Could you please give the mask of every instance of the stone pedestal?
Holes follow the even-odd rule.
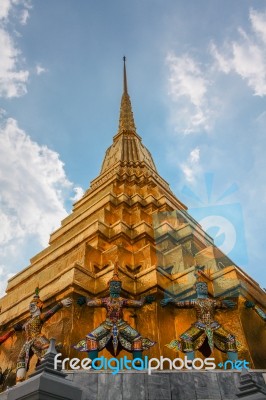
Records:
[[[0,395],[0,400],[81,400],[82,394],[82,390],[66,379],[67,374],[63,373],[58,370],[54,370],[54,358],[57,352],[54,345],[56,340],[51,339],[50,346],[43,360],[34,373],[25,381],[7,390]]]
[[[239,392],[236,394],[238,398],[245,400],[245,399],[250,400],[261,400],[266,399],[266,386],[262,384],[262,385],[257,383],[252,376],[247,370],[243,370],[241,374],[240,379]]]

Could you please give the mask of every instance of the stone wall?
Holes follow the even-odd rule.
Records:
[[[240,378],[240,372],[222,371],[186,371],[182,372],[170,371],[165,371],[155,372],[150,375],[146,372],[122,372],[114,375],[110,372],[81,372],[69,373],[67,378],[83,390],[83,395],[82,400],[96,400],[100,399],[109,400],[209,400],[234,400],[239,398],[235,394],[239,392]],[[251,372],[252,378],[260,385],[265,386],[262,372]]]
[[[110,372],[92,371],[87,372],[83,371],[68,372],[65,380],[63,376],[56,376],[54,371],[41,368],[45,370],[35,374],[26,381],[0,394],[0,400],[38,400],[57,399],[64,400],[68,399],[77,400],[76,394],[72,395],[71,391],[82,389],[82,400],[234,400],[239,399],[241,380],[248,376],[252,381],[252,388],[245,389],[240,396],[243,400],[261,400],[266,399],[266,387],[263,375],[266,371],[246,372],[242,373],[234,371],[159,371],[148,375],[147,371],[123,371],[115,375]],[[59,389],[54,391],[53,387]]]

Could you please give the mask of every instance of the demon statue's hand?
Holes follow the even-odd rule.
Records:
[[[145,302],[146,304],[150,304],[155,301],[155,296],[153,295],[147,295],[145,298]]]
[[[23,327],[23,324],[22,323],[18,323],[14,325],[13,328],[15,331],[22,331]]]
[[[246,300],[244,304],[246,308],[254,308],[255,307],[255,303],[251,301],[247,300]]]
[[[72,299],[71,298],[68,298],[61,300],[62,305],[65,307],[70,307],[72,303]]]
[[[236,303],[230,300],[223,300],[222,302],[227,308],[231,308],[231,309],[235,307],[236,305]]]
[[[166,299],[162,299],[160,302],[161,306],[164,307],[165,306],[171,302],[173,302],[173,299],[171,298],[164,298]]]
[[[81,306],[85,304],[86,304],[87,301],[86,297],[82,296],[77,299],[77,303],[80,307]]]

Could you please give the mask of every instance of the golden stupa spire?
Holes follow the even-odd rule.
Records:
[[[123,57],[123,92],[121,102],[120,111],[119,126],[117,134],[113,138],[113,143],[107,150],[102,165],[101,174],[105,173],[120,162],[124,165],[132,166],[132,163],[145,163],[156,172],[156,168],[151,155],[147,148],[142,143],[141,137],[137,134],[134,120],[130,98],[128,92],[126,66],[126,57]]]
[[[121,101],[120,113],[119,124],[118,134],[123,133],[136,133],[136,127],[135,125],[130,98],[128,94],[127,82],[126,65],[126,57],[123,57],[124,64],[123,69],[123,76],[124,88]]]

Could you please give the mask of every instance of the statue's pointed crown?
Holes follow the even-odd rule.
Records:
[[[40,308],[42,308],[43,304],[42,300],[40,299],[39,292],[40,292],[39,287],[36,287],[33,298],[31,301],[31,303],[36,303],[36,305]]]
[[[111,282],[122,282],[121,278],[119,276],[119,271],[118,273],[119,264],[117,260],[114,265],[114,269],[112,278],[109,280],[108,284],[110,285]]]
[[[206,277],[204,273],[205,266],[196,265],[195,268],[194,276],[196,277],[195,286],[195,287],[200,283],[204,283],[208,286],[207,278]]]

